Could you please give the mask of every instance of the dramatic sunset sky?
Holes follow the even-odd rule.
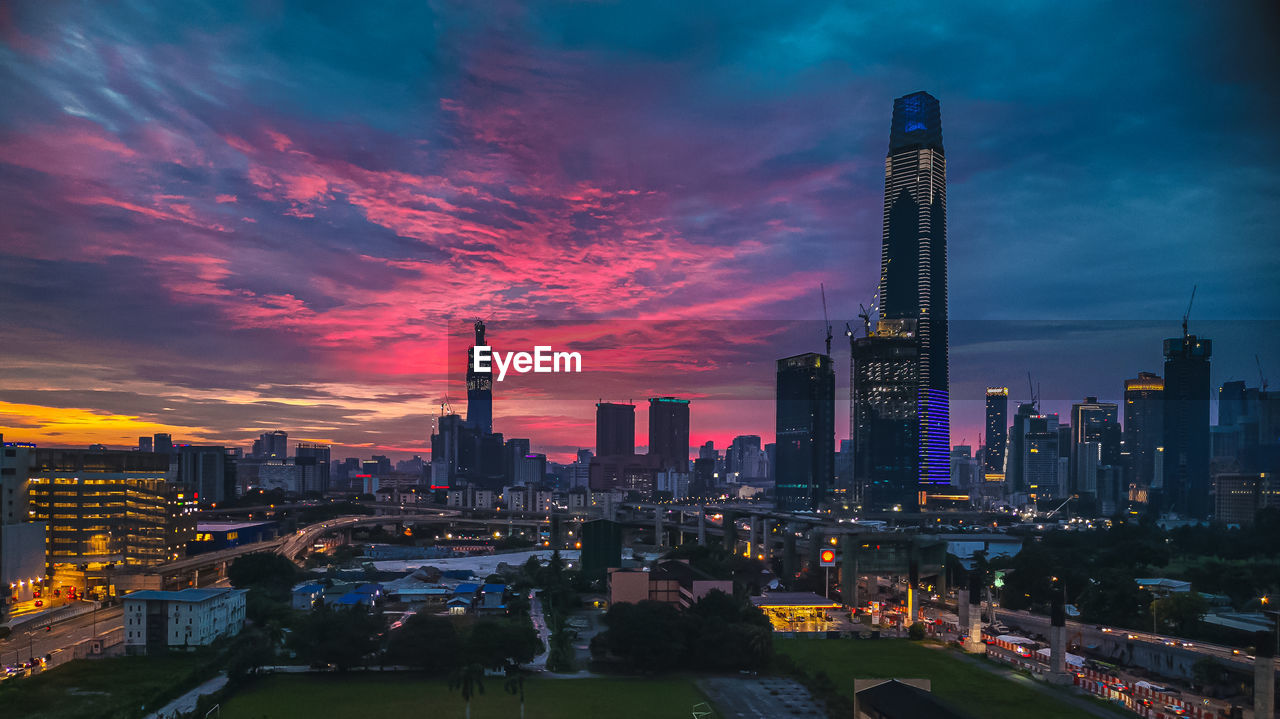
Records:
[[[584,351],[584,374],[546,386],[511,378],[498,388],[495,428],[557,458],[593,443],[593,402],[672,394],[692,397],[694,443],[752,433],[773,440],[773,360],[822,347],[820,283],[826,283],[843,396],[849,364],[843,327],[872,298],[879,271],[883,169],[893,97],[924,89],[941,99],[947,156],[954,441],[978,442],[983,386],[1006,385],[1025,400],[1029,370],[1052,411],[1090,394],[1118,400],[1124,377],[1161,369],[1160,338],[1175,335],[1193,285],[1198,285],[1191,330],[1215,339],[1214,380],[1259,380],[1254,358],[1280,384],[1280,52],[1276,4],[1259,2],[763,3],[735,2],[524,3],[506,2],[9,2],[0,4],[0,428],[7,441],[131,446],[139,435],[170,431],[176,440],[242,445],[270,428],[337,445],[335,456],[423,453],[442,400],[462,412],[463,330],[478,316],[489,320],[493,345],[519,350],[536,341]],[[837,436],[847,436],[847,406],[839,404]]]

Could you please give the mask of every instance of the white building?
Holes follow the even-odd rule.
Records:
[[[190,588],[179,591],[164,591],[144,590],[123,596],[123,610],[126,654],[144,654],[157,649],[191,648],[208,645],[218,638],[237,635],[244,626],[246,590],[222,588]]]

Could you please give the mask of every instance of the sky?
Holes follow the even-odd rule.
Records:
[[[724,445],[738,433],[773,437],[773,360],[823,348],[821,285],[836,332],[834,359],[846,393],[848,352],[843,329],[873,297],[879,273],[883,170],[893,98],[922,89],[940,98],[948,166],[948,238],[954,442],[978,443],[984,386],[1010,386],[1015,403],[1037,387],[1047,409],[1064,412],[1085,394],[1118,400],[1125,377],[1161,369],[1160,339],[1174,336],[1194,285],[1191,331],[1214,339],[1213,382],[1280,375],[1280,136],[1280,12],[1273,3],[1077,3],[392,2],[15,2],[0,5],[0,428],[7,441],[132,446],[138,436],[170,431],[177,441],[246,445],[264,430],[336,445],[335,456],[426,454],[433,421],[442,410],[466,411],[461,379],[470,322],[486,318],[494,347],[582,349],[584,371],[549,384],[511,377],[497,389],[495,428],[559,459],[594,442],[593,402],[673,394],[692,398],[692,442]],[[837,406],[837,436],[847,436],[847,404]]]

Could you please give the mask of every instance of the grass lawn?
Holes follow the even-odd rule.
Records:
[[[199,654],[174,654],[166,656],[147,656],[76,660],[32,677],[6,681],[0,685],[0,715],[36,719],[92,719],[128,716],[145,705],[149,710],[154,708],[153,701],[169,691],[174,685],[187,679],[206,657]]]
[[[934,694],[958,709],[984,719],[1024,718],[1032,715],[1040,719],[1074,719],[1082,715],[1080,710],[1031,688],[1028,678],[1004,679],[962,661],[950,651],[938,647],[901,640],[819,640],[779,639],[774,641],[776,651],[787,655],[812,675],[824,670],[845,696],[852,696],[855,678],[929,678]]]
[[[450,719],[464,717],[464,704],[457,691],[451,692],[443,680],[427,679],[400,673],[380,674],[277,675],[265,679],[222,704],[221,719],[349,719],[427,717]],[[548,719],[558,717],[626,719],[688,718],[693,705],[707,700],[689,679],[558,679],[538,678],[525,681],[526,719]],[[472,698],[472,719],[508,719],[519,716],[519,699],[505,692],[501,676],[484,681],[485,693]]]

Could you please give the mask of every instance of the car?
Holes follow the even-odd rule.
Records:
[[[34,606],[37,607],[42,607],[43,605],[43,600],[38,599],[34,601]]]
[[[1163,712],[1168,713],[1175,715],[1180,716],[1186,715],[1186,710],[1184,707],[1172,705],[1166,705],[1163,710]]]

